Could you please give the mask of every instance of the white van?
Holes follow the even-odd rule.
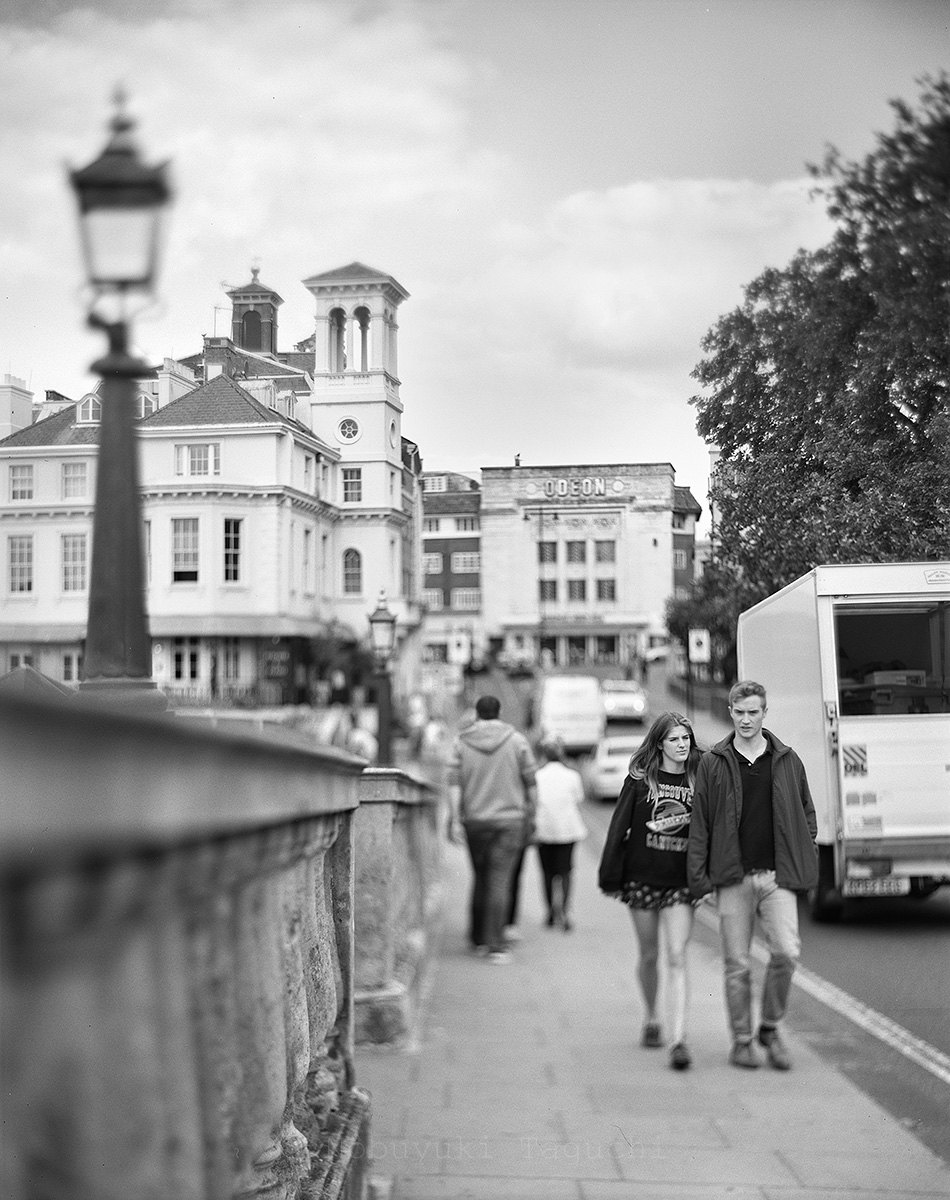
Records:
[[[593,749],[604,733],[605,717],[600,681],[595,676],[577,675],[552,675],[544,678],[540,686],[536,709],[536,723],[538,736],[542,739],[555,737],[560,739],[565,749],[570,752],[587,752]]]

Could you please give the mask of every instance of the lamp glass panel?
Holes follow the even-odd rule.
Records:
[[[384,617],[376,617],[370,620],[372,641],[375,652],[382,657],[387,657],[392,652],[394,641],[395,618],[391,614]]]
[[[128,209],[104,208],[87,212],[83,218],[90,282],[97,285],[147,285],[153,275],[158,215],[154,208],[136,208]]]

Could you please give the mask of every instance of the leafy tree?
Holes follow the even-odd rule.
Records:
[[[894,100],[895,127],[860,164],[846,161],[831,147],[822,165],[810,168],[836,229],[829,243],[815,252],[799,251],[785,269],[769,268],[745,288],[743,304],[719,319],[703,340],[704,357],[693,372],[704,391],[693,398],[699,433],[722,450],[711,493],[717,509],[717,562],[740,609],[823,562],[908,560],[950,557],[950,79],[945,75],[922,81],[918,109]]]
[[[738,615],[741,610],[741,594],[735,585],[735,577],[730,575],[717,563],[710,563],[689,597],[669,600],[666,606],[666,625],[670,635],[686,646],[689,629],[706,629],[710,634],[713,677],[731,681],[735,678],[736,658],[736,627]]]

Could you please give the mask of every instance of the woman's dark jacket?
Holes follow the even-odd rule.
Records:
[[[705,754],[699,766],[694,793],[687,861],[690,891],[699,898],[716,888],[741,883],[744,873],[740,850],[739,828],[742,800],[740,772],[731,746],[735,735],[730,735]],[[772,806],[776,881],[779,887],[802,893],[815,886],[818,878],[818,860],[816,844],[817,820],[803,765],[797,753],[767,730],[762,730],[772,749]]]

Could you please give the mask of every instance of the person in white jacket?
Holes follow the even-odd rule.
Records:
[[[538,746],[537,755],[540,766],[536,775],[537,801],[535,836],[542,874],[544,893],[548,909],[547,926],[559,925],[567,933],[573,928],[569,913],[573,853],[575,844],[587,836],[587,830],[580,811],[585,795],[580,773],[563,763],[563,747],[556,741],[547,741]]]

